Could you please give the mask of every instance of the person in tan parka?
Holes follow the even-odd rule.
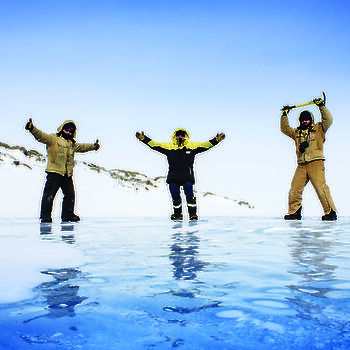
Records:
[[[325,215],[322,216],[322,220],[331,221],[337,220],[336,209],[328,187],[325,180],[325,174],[323,146],[325,139],[325,134],[333,122],[332,116],[326,107],[322,99],[315,99],[313,102],[318,106],[321,114],[321,122],[314,124],[314,119],[312,113],[308,111],[302,111],[299,116],[300,126],[295,129],[290,127],[287,115],[289,111],[288,109],[283,111],[280,123],[282,133],[288,136],[294,140],[296,147],[297,160],[298,164],[292,181],[288,199],[289,204],[288,209],[288,214],[283,217],[287,220],[301,220],[302,198],[303,189],[310,180],[322,205]]]
[[[99,139],[94,144],[84,143],[76,143],[75,138],[77,129],[74,121],[68,120],[58,127],[56,134],[47,134],[34,127],[31,117],[25,127],[34,137],[38,141],[46,145],[48,160],[46,169],[47,177],[42,199],[40,216],[41,222],[52,222],[51,213],[52,213],[53,201],[60,187],[64,196],[62,206],[61,218],[63,222],[75,222],[80,220],[79,216],[74,214],[75,196],[74,186],[72,177],[73,173],[73,169],[75,164],[74,159],[75,152],[86,152],[100,149]]]

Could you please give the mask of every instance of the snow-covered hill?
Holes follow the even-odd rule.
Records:
[[[87,162],[88,155],[77,155],[74,175],[77,198],[76,211],[81,217],[94,216],[168,216],[171,212],[171,202],[164,176],[152,178],[139,172],[120,169],[109,169]],[[45,181],[46,156],[35,150],[27,150],[23,147],[17,146],[11,146],[0,142],[0,191],[1,195],[0,212],[0,217],[23,217],[38,216],[42,192]],[[255,211],[253,206],[246,201],[220,196],[210,192],[196,192],[199,210],[199,215],[205,216],[216,215],[252,215]],[[61,202],[61,194],[59,193],[55,202],[54,216],[59,217]]]

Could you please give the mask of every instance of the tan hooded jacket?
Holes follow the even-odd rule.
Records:
[[[37,141],[46,144],[46,146],[48,157],[48,161],[46,169],[46,172],[50,172],[57,173],[64,176],[66,173],[68,177],[73,175],[73,169],[75,164],[74,159],[74,155],[76,151],[81,153],[91,151],[97,149],[95,144],[91,144],[85,143],[81,144],[76,142],[72,140],[66,140],[61,136],[57,136],[57,134],[47,134],[34,127],[31,131],[30,131]],[[62,130],[64,125],[68,123],[72,123],[75,125],[74,121],[68,120],[61,125],[57,128],[59,134]],[[76,129],[73,138],[74,139],[76,135]]]
[[[321,122],[314,124],[314,121],[312,122],[313,126],[311,132],[308,134],[303,135],[299,130],[300,129],[290,127],[289,122],[287,116],[282,115],[280,122],[281,132],[295,141],[296,148],[297,160],[298,164],[307,163],[316,160],[323,160],[325,159],[323,151],[323,144],[325,141],[325,134],[331,125],[333,121],[332,115],[325,106],[320,106]],[[304,153],[301,153],[299,150],[300,143],[301,143],[306,140],[309,144]]]

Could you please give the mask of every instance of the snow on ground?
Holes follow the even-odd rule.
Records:
[[[32,287],[50,279],[51,278],[40,273],[48,267],[55,269],[69,267],[73,264],[78,266],[84,264],[88,261],[84,254],[71,245],[55,243],[45,238],[50,236],[52,229],[50,224],[43,224],[39,225],[35,219],[17,218],[0,218],[0,279],[2,287],[0,289],[0,303],[7,303],[16,301],[26,299],[32,296]],[[67,231],[71,226],[61,226],[63,239],[71,233]]]
[[[4,283],[2,288],[0,288],[0,303],[8,303],[26,299],[32,296],[32,287],[50,279],[39,272],[43,270],[48,266],[51,268],[62,268],[71,266],[71,264],[76,265],[80,265],[86,261],[82,253],[70,246],[66,245],[53,245],[48,242],[42,241],[38,241],[35,236],[33,238],[25,237],[17,237],[5,238],[1,237],[0,254],[0,280]]]
[[[172,204],[164,178],[156,181],[152,180],[158,186],[137,186],[113,179],[107,171],[95,171],[85,163],[78,161],[74,173],[74,178],[76,190],[76,211],[82,218],[89,217],[162,216],[170,216]],[[38,161],[33,158],[29,158],[19,150],[8,150],[0,147],[1,160],[0,165],[0,191],[3,199],[0,204],[0,217],[39,217],[41,198],[46,176],[45,171],[46,161]],[[257,211],[244,205],[239,205],[237,201],[214,195],[204,195],[198,191],[197,196],[199,214],[204,216],[213,215],[227,216],[232,215],[255,215]],[[60,191],[56,198],[54,206],[54,217],[59,217],[62,197]]]

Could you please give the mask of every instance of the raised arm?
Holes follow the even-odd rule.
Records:
[[[332,115],[325,105],[325,100],[323,100],[319,98],[318,98],[314,100],[315,105],[320,109],[321,117],[321,123],[323,131],[326,132],[332,124],[333,123],[333,119]]]
[[[161,143],[153,141],[152,139],[145,135],[143,131],[141,133],[137,131],[135,137],[148,146],[152,149],[163,154],[167,154],[168,152],[171,148],[171,144],[169,143]]]
[[[280,128],[282,133],[291,138],[294,140],[295,140],[295,129],[294,129],[289,125],[288,114],[289,111],[287,110],[283,110],[280,121]]]
[[[192,149],[197,153],[205,152],[214,146],[215,146],[225,138],[225,134],[223,133],[217,133],[217,135],[215,137],[208,141],[200,143],[198,142],[189,142],[187,145],[188,148]]]
[[[97,151],[100,147],[99,141],[98,138],[94,144],[88,143],[76,143],[75,146],[75,152],[83,153],[95,150]]]
[[[52,144],[52,143],[54,139],[54,135],[50,134],[47,134],[41,131],[34,126],[31,118],[28,119],[30,120],[26,123],[25,128],[27,130],[32,134],[37,141],[46,144]]]

